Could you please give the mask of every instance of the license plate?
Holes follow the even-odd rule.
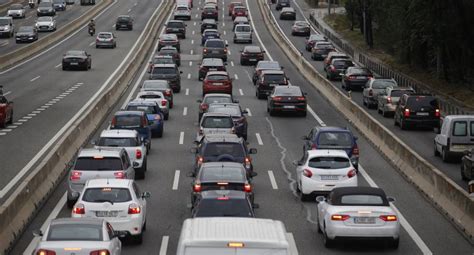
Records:
[[[321,180],[337,180],[340,178],[336,175],[321,175]]]
[[[362,79],[360,80],[365,79],[367,78],[363,76],[358,76],[357,79]]]
[[[354,223],[359,224],[375,224],[375,218],[373,217],[355,217],[354,219]]]
[[[97,217],[117,217],[118,212],[116,211],[97,211],[96,214]]]
[[[127,27],[127,25],[119,25],[122,27]]]
[[[416,115],[419,116],[427,116],[430,114],[427,112],[417,112]]]
[[[284,107],[283,105],[283,108],[288,109],[293,109],[296,107],[292,105],[287,106],[289,105],[285,105]]]
[[[223,85],[223,83],[211,83],[214,85]]]
[[[255,59],[248,59],[251,61],[258,61]]]
[[[178,29],[172,29],[172,31],[178,32],[180,30]]]
[[[78,65],[78,63],[76,63],[72,62],[72,63],[69,64],[71,65]]]
[[[209,71],[217,71],[217,68],[210,68]]]
[[[211,52],[214,53],[218,54],[220,52],[218,50],[215,50]]]

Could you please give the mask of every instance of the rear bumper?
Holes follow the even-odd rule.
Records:
[[[342,222],[336,223],[332,222],[326,225],[326,235],[331,239],[358,238],[388,238],[399,239],[399,226],[398,222],[391,223],[387,223],[383,226],[376,226],[370,227],[366,225],[356,226],[352,226],[346,225]]]
[[[438,119],[404,119],[404,121],[406,124],[418,126],[423,127],[428,127],[439,128],[440,126],[440,120]]]
[[[322,194],[324,195],[329,193],[333,189],[337,187],[356,187],[358,184],[358,180],[357,176],[345,180],[339,181],[320,181],[309,178],[305,176],[301,176],[301,192],[304,194],[311,194],[315,195]]]

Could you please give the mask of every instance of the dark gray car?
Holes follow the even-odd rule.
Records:
[[[51,2],[40,2],[37,9],[37,16],[55,16],[56,14],[56,12],[53,6],[53,3]]]
[[[157,64],[153,66],[149,79],[154,80],[167,80],[175,93],[179,93],[181,89],[181,79],[180,75],[183,71],[179,71],[177,66],[174,64]]]
[[[205,42],[203,50],[203,58],[220,58],[224,61],[227,61],[227,46],[228,46],[223,40],[219,39],[210,39]]]
[[[16,33],[15,39],[16,41],[16,43],[27,42],[32,42],[38,40],[38,34],[37,29],[32,26],[21,26]]]

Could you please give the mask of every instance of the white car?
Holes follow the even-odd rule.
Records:
[[[146,228],[146,207],[147,203],[146,199],[151,196],[149,192],[140,193],[136,184],[133,180],[121,179],[92,179],[87,182],[82,193],[72,211],[71,218],[97,218],[104,219],[111,224],[114,229],[126,232],[128,236],[132,238],[135,243],[141,244],[143,239],[143,232]]]
[[[212,134],[235,134],[235,127],[234,122],[231,115],[222,113],[204,113],[201,119],[200,124],[199,132],[196,137],[196,141],[200,141],[202,138],[204,136]]]
[[[110,223],[102,219],[84,218],[85,219],[63,218],[53,219],[44,233],[35,230],[34,235],[41,238],[33,253],[34,254],[95,254],[121,255],[122,244],[118,237],[124,237],[124,232],[115,231]]]
[[[187,20],[191,20],[191,11],[187,4],[186,5],[180,4],[178,4],[174,12],[174,19],[177,20],[182,19]]]
[[[296,166],[297,188],[301,193],[301,198],[303,201],[314,195],[329,193],[334,187],[354,187],[358,185],[357,171],[352,164],[350,158],[345,151],[339,150],[312,150],[306,151],[304,157],[299,161],[294,163]]]
[[[7,15],[13,18],[25,18],[26,12],[26,11],[23,5],[21,4],[13,4],[8,8]]]
[[[164,116],[164,118],[166,121],[169,117],[169,102],[161,91],[141,91],[137,93],[136,99],[151,100],[156,101],[160,108]]]
[[[38,32],[43,32],[55,31],[57,27],[56,26],[56,21],[53,17],[47,16],[40,16],[42,17],[38,17],[37,22],[36,20],[35,26]]]
[[[390,248],[397,249],[399,245],[400,228],[400,224],[397,213],[391,208],[390,203],[395,201],[392,197],[387,197],[382,189],[370,187],[345,187],[333,189],[327,199],[323,196],[316,197],[317,202],[318,216],[317,220],[318,232],[323,234],[324,243],[327,248],[334,246],[336,240],[345,239],[382,239],[386,240]]]

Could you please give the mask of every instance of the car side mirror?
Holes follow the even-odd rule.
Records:
[[[256,209],[260,208],[259,204],[255,203],[252,205],[253,210],[254,209]]]
[[[133,167],[138,167],[139,165],[140,164],[136,161],[133,162]]]
[[[197,154],[197,148],[192,148],[191,147],[190,152],[195,154],[196,152]]]
[[[464,150],[463,154],[466,156],[470,156],[471,154],[472,153],[468,150]]]
[[[395,202],[396,201],[395,198],[391,197],[387,197],[387,200],[390,202]]]
[[[33,233],[34,236],[37,237],[42,237],[43,235],[42,231],[40,230],[34,230]]]
[[[234,99],[233,102],[235,103],[239,103],[239,100],[238,99]]]
[[[300,138],[303,140],[309,140],[309,138],[305,135]]]
[[[202,103],[202,101],[203,100],[199,99],[195,101],[198,103]]]
[[[249,150],[249,154],[257,154],[257,149],[256,148],[252,148]]]
[[[252,178],[257,176],[259,174],[256,172],[251,172],[250,176],[252,177]]]
[[[127,232],[125,231],[114,231],[114,237],[121,238],[125,238],[127,236]]]
[[[143,192],[141,195],[141,197],[147,199],[145,198],[150,198],[151,197],[151,193],[149,192]]]
[[[96,145],[97,144],[96,140],[92,140],[91,143],[91,145]]]
[[[327,199],[323,196],[317,196],[316,198],[316,202],[320,203],[325,201]]]

